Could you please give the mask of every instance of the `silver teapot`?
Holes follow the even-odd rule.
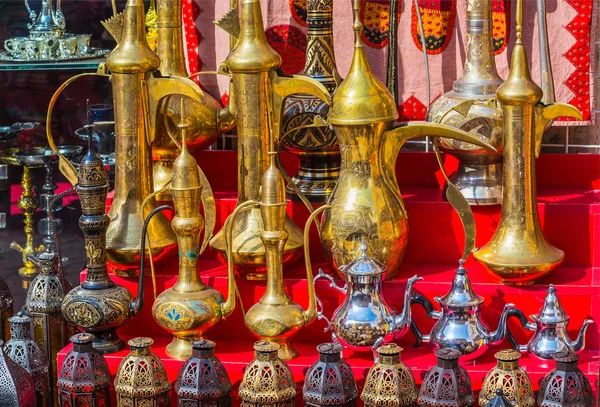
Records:
[[[510,311],[516,316],[523,327],[527,330],[535,332],[526,345],[519,345],[513,336],[508,331],[506,336],[509,342],[515,349],[523,352],[527,352],[538,359],[549,360],[553,359],[553,355],[558,352],[567,351],[576,353],[584,349],[585,345],[585,335],[588,326],[594,322],[593,319],[589,318],[584,320],[576,340],[572,341],[569,337],[567,331],[567,327],[570,317],[564,311],[557,295],[554,286],[550,284],[542,307],[537,314],[529,316],[534,322],[529,322],[525,315],[517,308]]]
[[[496,345],[503,341],[506,334],[507,320],[510,315],[510,311],[515,306],[511,303],[505,304],[496,331],[491,332],[488,326],[483,320],[481,314],[481,307],[484,300],[473,291],[462,260],[461,260],[450,290],[444,297],[434,297],[434,300],[440,304],[441,311],[435,311],[430,300],[419,293],[414,293],[411,300],[413,304],[417,303],[424,307],[428,317],[437,320],[429,335],[423,335],[415,323],[411,328],[417,340],[415,347],[420,346],[422,342],[429,342],[435,351],[440,348],[452,348],[461,352],[463,360],[472,360],[483,354],[490,345]]]
[[[362,255],[349,264],[339,268],[346,277],[346,287],[338,286],[334,278],[320,270],[314,279],[315,283],[320,277],[330,280],[330,286],[345,294],[345,298],[342,304],[334,311],[331,320],[323,315],[321,301],[317,298],[321,311],[317,311],[317,318],[326,320],[328,324],[327,330],[332,330],[332,340],[346,348],[356,351],[372,351],[404,335],[411,326],[411,315],[410,300],[415,282],[424,279],[415,275],[407,281],[402,313],[398,314],[387,302],[383,293],[383,288],[387,267],[376,259],[367,256],[367,244],[363,238],[360,248]]]
[[[31,22],[27,26],[30,31],[30,36],[35,38],[42,37],[60,37],[64,32],[66,25],[65,19],[61,9],[61,0],[56,0],[56,7],[53,6],[54,0],[42,0],[39,14],[34,11],[29,5],[28,0],[24,0]]]

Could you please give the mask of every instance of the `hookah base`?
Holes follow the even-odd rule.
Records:
[[[190,341],[181,338],[173,337],[173,339],[165,349],[165,353],[169,356],[175,359],[182,360],[187,360],[192,354],[192,347]],[[200,339],[199,337],[194,339]]]
[[[23,267],[19,268],[18,272],[20,276],[27,277],[34,275],[38,273],[38,268],[33,264],[25,264]]]
[[[457,173],[452,177],[451,181],[460,191],[470,205],[475,206],[498,205],[502,203],[502,163],[477,165],[473,164],[466,164],[459,162]],[[444,198],[445,194],[446,186],[444,189]]]
[[[297,357],[299,353],[298,352],[293,346],[291,343],[287,342],[281,342],[283,343],[279,343],[280,347],[278,351],[278,354],[279,358],[285,361],[291,360]]]
[[[116,328],[107,329],[107,330],[91,332],[95,337],[93,344],[94,349],[103,354],[109,354],[119,352],[125,348],[125,342],[117,335]]]

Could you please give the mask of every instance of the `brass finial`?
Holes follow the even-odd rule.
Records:
[[[361,38],[361,34],[364,27],[359,15],[360,11],[360,4],[361,0],[354,0],[353,5],[353,21],[354,19],[353,25],[355,44],[355,48],[362,48],[363,46]]]
[[[515,15],[515,21],[516,25],[515,29],[516,35],[516,41],[515,45],[522,45],[522,9],[523,7],[522,0],[517,0],[516,10]]]
[[[196,160],[190,153],[187,148],[187,132],[190,125],[186,122],[185,115],[185,107],[184,98],[181,98],[180,107],[180,122],[177,126],[181,132],[181,152],[175,160],[173,164],[171,189],[186,189],[201,188],[201,183],[200,176]]]

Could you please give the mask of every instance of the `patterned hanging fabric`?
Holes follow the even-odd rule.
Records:
[[[363,43],[370,47],[378,49],[383,48],[388,45],[388,38],[390,22],[390,0],[365,0],[361,2],[359,17],[364,26],[362,37]],[[399,21],[401,6],[401,0],[399,0],[398,13],[398,19]]]
[[[182,9],[184,49],[186,54],[187,69],[190,75],[194,74],[202,70],[203,63],[198,54],[198,45],[202,40],[202,35],[196,25],[196,20],[201,13],[201,9],[198,3],[193,0],[182,0]],[[198,82],[198,77],[194,78]]]
[[[495,55],[499,55],[506,49],[510,35],[510,13],[511,7],[510,0],[492,0],[492,26],[494,51]]]
[[[289,0],[289,6],[290,12],[294,20],[300,25],[307,28],[307,0]]]
[[[307,42],[306,34],[302,30],[295,26],[287,24],[282,24],[270,27],[265,32],[266,37],[269,44],[273,49],[279,53],[282,59],[281,69],[287,74],[297,74],[302,72],[304,67]]]
[[[448,45],[452,38],[456,15],[456,0],[424,0],[419,3],[419,7],[421,12],[426,43],[427,53],[432,55],[441,53]],[[420,33],[416,10],[413,2],[412,4],[411,11],[411,34],[416,47],[422,52]]]

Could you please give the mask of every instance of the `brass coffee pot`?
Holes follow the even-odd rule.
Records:
[[[284,290],[283,281],[284,247],[289,233],[284,229],[287,205],[284,178],[276,165],[275,160],[276,153],[270,152],[270,164],[263,176],[261,198],[259,205],[263,228],[260,235],[266,249],[267,271],[266,291],[260,301],[252,306],[245,315],[244,320],[247,327],[257,338],[274,342],[280,345],[278,352],[279,356],[282,360],[289,360],[294,358],[299,354],[289,341],[301,329],[312,322],[316,316],[316,302],[310,256],[308,252],[308,228],[322,208],[314,212],[307,220],[304,241],[309,305],[306,311],[292,300]]]
[[[336,187],[328,202],[333,208],[325,212],[322,222],[321,241],[332,270],[336,270],[340,278],[344,278],[339,266],[352,262],[357,257],[362,238],[366,239],[368,247],[368,256],[375,258],[387,266],[387,278],[393,277],[397,272],[405,250],[408,230],[407,216],[395,175],[395,163],[402,145],[409,139],[428,135],[434,137],[447,137],[490,148],[489,144],[463,131],[446,125],[423,122],[414,122],[392,129],[392,125],[399,116],[392,95],[371,71],[360,37],[363,26],[358,17],[361,1],[355,0],[353,6],[355,43],[353,60],[348,75],[335,91],[327,120],[333,127],[337,135],[342,158],[341,171]]]
[[[181,122],[179,126],[182,134],[181,152],[173,164],[170,189],[173,199],[176,214],[172,221],[172,226],[178,236],[179,250],[179,273],[176,283],[157,297],[152,308],[152,313],[155,320],[162,328],[175,336],[172,341],[166,348],[166,354],[177,359],[184,360],[191,356],[192,352],[191,340],[202,338],[205,332],[232,313],[235,306],[235,282],[232,264],[229,268],[228,283],[228,297],[226,301],[220,292],[204,284],[198,276],[198,258],[205,249],[212,234],[215,223],[215,213],[214,198],[208,182],[193,156],[189,152],[187,146],[187,132],[191,125],[185,123],[185,108],[183,99],[180,99]],[[200,235],[204,226],[204,220],[199,212],[201,201],[207,220],[207,226],[204,230],[204,241],[200,247]]]
[[[188,150],[192,151],[205,148],[214,143],[219,135],[234,128],[235,118],[229,108],[222,108],[219,102],[208,93],[203,91],[194,81],[189,80],[186,68],[182,34],[182,0],[156,0],[156,22],[158,39],[156,53],[160,60],[159,71],[161,81],[154,81],[150,86],[150,100],[156,104],[157,116],[152,119],[155,124],[155,133],[152,139],[152,148],[154,191],[160,191],[171,178],[171,171],[178,149],[172,139],[180,114],[180,101],[183,100],[186,114],[186,122],[189,126],[187,133]],[[159,201],[171,200],[171,193],[167,190],[156,195]]]
[[[265,37],[259,0],[242,0],[241,16],[238,23],[236,16],[237,8],[231,11],[217,23],[232,35],[239,33],[237,44],[221,66],[221,72],[231,74],[234,101],[230,103],[237,119],[238,151],[238,194],[237,207],[247,201],[259,201],[263,175],[269,164],[267,152],[272,150],[269,139],[271,129],[275,139],[273,145],[278,145],[284,98],[293,94],[310,94],[329,104],[329,95],[326,88],[319,82],[303,76],[280,76],[279,69],[282,59],[269,45]],[[268,261],[266,257],[266,249],[261,239],[262,219],[259,209],[255,207],[240,214],[235,220],[233,226],[233,259],[236,270],[241,277],[248,279],[267,279],[265,272]],[[302,230],[286,215],[284,220],[287,237],[283,251],[283,259],[286,264],[292,263],[300,256],[302,247]],[[211,247],[219,253],[219,258],[224,262],[226,245],[224,229],[220,230],[211,241]]]
[[[564,257],[564,252],[550,244],[543,235],[538,215],[535,176],[535,159],[539,154],[544,130],[551,120],[563,116],[581,118],[581,112],[569,104],[555,103],[547,105],[540,103],[543,95],[542,90],[532,80],[529,73],[526,50],[522,42],[522,0],[518,0],[516,11],[516,41],[513,51],[509,76],[503,85],[498,88],[497,96],[502,108],[504,123],[504,168],[502,210],[500,222],[494,235],[487,244],[474,253],[474,257],[491,273],[505,284],[518,285],[528,285],[549,272],[561,263]]]

